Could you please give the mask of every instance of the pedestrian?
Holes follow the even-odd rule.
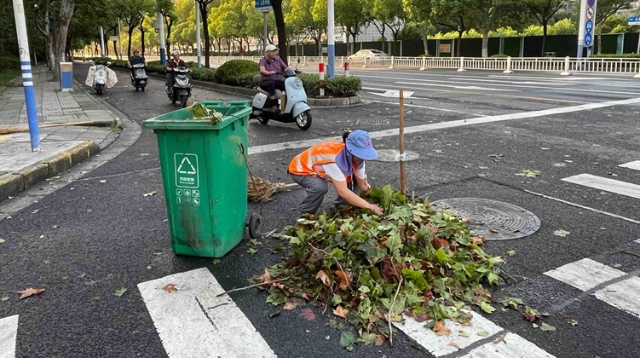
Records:
[[[372,188],[368,182],[365,167],[365,161],[377,159],[378,154],[372,145],[370,135],[361,129],[356,131],[343,133],[342,142],[329,142],[321,143],[310,148],[298,155],[291,161],[288,171],[294,181],[306,189],[306,197],[298,208],[304,214],[315,214],[319,209],[328,190],[328,182],[332,183],[339,197],[335,202],[336,206],[347,204],[364,209],[369,209],[378,215],[382,215],[383,209],[377,205],[369,203],[354,192],[356,187],[365,194]]]
[[[276,90],[285,91],[285,85],[281,76],[277,73],[284,73],[285,70],[289,68],[282,59],[277,56],[277,47],[271,44],[265,47],[265,56],[259,61],[260,75],[261,73],[260,84],[260,88],[268,92],[270,101],[272,104],[271,110],[275,112],[279,110],[277,103]]]

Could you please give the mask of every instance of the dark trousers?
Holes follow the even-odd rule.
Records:
[[[276,81],[262,81],[260,84],[260,88],[268,92],[270,96],[275,96],[276,92],[276,89],[283,91],[285,91],[285,85],[284,81],[278,80],[274,80]]]
[[[173,78],[174,74],[172,73],[167,73],[166,76],[166,84],[165,82],[166,87],[172,87],[173,83]]]
[[[329,184],[327,180],[318,177],[310,176],[301,176],[290,174],[293,181],[306,189],[306,196],[305,198],[298,208],[301,213],[306,213],[315,214],[321,207],[323,200],[329,189]],[[340,196],[334,201],[334,205],[337,207],[348,205]],[[354,181],[347,183],[349,189],[357,194],[358,191],[357,186]]]

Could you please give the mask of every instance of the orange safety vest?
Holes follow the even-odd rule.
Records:
[[[326,173],[322,171],[318,171],[314,170],[314,166],[318,166],[326,164],[335,163],[337,155],[344,149],[345,145],[344,143],[334,142],[327,142],[318,144],[306,150],[295,157],[291,162],[288,170],[291,174],[301,176],[318,176],[322,178],[327,178]],[[350,181],[349,177],[346,181]]]

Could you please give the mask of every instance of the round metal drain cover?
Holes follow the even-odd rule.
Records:
[[[511,204],[487,199],[477,198],[453,198],[436,201],[431,204],[433,208],[439,210],[452,210],[456,211],[458,216],[468,218],[467,224],[469,228],[479,235],[483,236],[488,240],[508,240],[522,238],[533,234],[540,228],[541,224],[540,220],[536,215],[529,211],[520,207]]]
[[[399,150],[386,149],[377,150],[378,154],[378,158],[377,161],[388,162],[400,162]],[[415,160],[419,158],[419,154],[415,152],[405,151],[405,157],[404,162]]]

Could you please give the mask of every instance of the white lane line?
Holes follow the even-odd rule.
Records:
[[[606,191],[618,194],[640,199],[640,185],[633,184],[629,183],[587,174],[578,175],[562,179],[563,181],[588,187]]]
[[[13,358],[17,355],[15,354],[16,346],[17,334],[19,317],[18,315],[15,315],[0,319],[0,358]]]
[[[467,112],[448,109],[442,108],[433,107],[421,105],[407,104],[405,102],[404,106],[406,107],[426,109],[441,111],[446,112],[463,114],[470,115],[474,115],[480,117],[486,117],[487,115],[477,113],[473,113]],[[392,102],[376,100],[373,100],[370,102],[384,104],[399,105],[399,103],[397,102]],[[419,99],[424,99],[422,98],[417,98],[413,97],[412,100]]]
[[[404,82],[395,82],[396,84],[417,85],[421,86],[440,87],[468,90],[494,91],[511,92],[516,92],[516,90],[503,89],[499,88],[493,88],[474,86],[464,86],[448,85],[432,83],[429,80],[429,83]],[[445,81],[434,81],[437,82],[447,82]]]
[[[497,343],[491,342],[474,349],[461,358],[554,358],[554,356],[541,349],[534,344],[528,341],[522,337],[514,333],[507,333],[502,341]]]
[[[461,76],[451,76],[450,78],[455,80],[462,79],[468,81],[485,82],[503,84],[527,85],[539,85],[546,86],[550,85],[569,86],[573,83],[560,82],[554,81],[556,82],[546,82],[524,81],[510,81],[498,80],[484,79],[468,78]],[[520,87],[519,85],[515,87]]]
[[[616,278],[623,276],[625,273],[593,260],[587,258],[574,262],[544,273],[548,276],[584,291],[594,288],[598,285]]]
[[[640,239],[637,240],[633,241],[640,244]]]
[[[635,170],[640,170],[640,161],[634,161],[632,162],[620,165],[618,166],[620,167],[627,168]]]
[[[471,320],[471,326],[467,327],[448,319],[444,320],[446,328],[450,329],[451,333],[447,336],[437,336],[435,332],[425,327],[426,322],[419,323],[414,318],[404,315],[405,323],[394,323],[394,326],[406,334],[411,339],[422,346],[435,356],[442,356],[453,353],[470,345],[475,342],[496,334],[502,331],[502,328],[475,312],[471,312],[473,316]],[[468,337],[459,336],[461,331],[466,332]],[[449,344],[454,341],[459,348]],[[477,333],[487,332],[481,336]]]
[[[405,127],[405,134],[418,133],[428,131],[460,127],[465,126],[520,119],[527,119],[553,115],[584,111],[621,105],[627,105],[640,103],[640,98],[629,99],[594,103],[590,103],[574,106],[554,108],[545,110],[507,114],[494,116],[488,116],[481,118],[474,118],[429,124]],[[327,137],[314,139],[279,143],[250,147],[249,154],[257,154],[310,147],[316,144],[328,141],[341,141],[341,137]],[[398,129],[392,129],[379,131],[370,132],[371,138],[384,138],[398,135]]]
[[[636,277],[633,277],[608,286],[594,293],[597,298],[615,307],[640,318],[640,278]]]
[[[217,297],[215,296],[225,291],[206,267],[138,284],[139,289],[169,358],[199,358],[222,357],[246,358],[263,357],[273,358],[277,356],[247,318],[228,295]],[[162,289],[167,283],[172,283],[179,288],[179,292],[167,293]]]

